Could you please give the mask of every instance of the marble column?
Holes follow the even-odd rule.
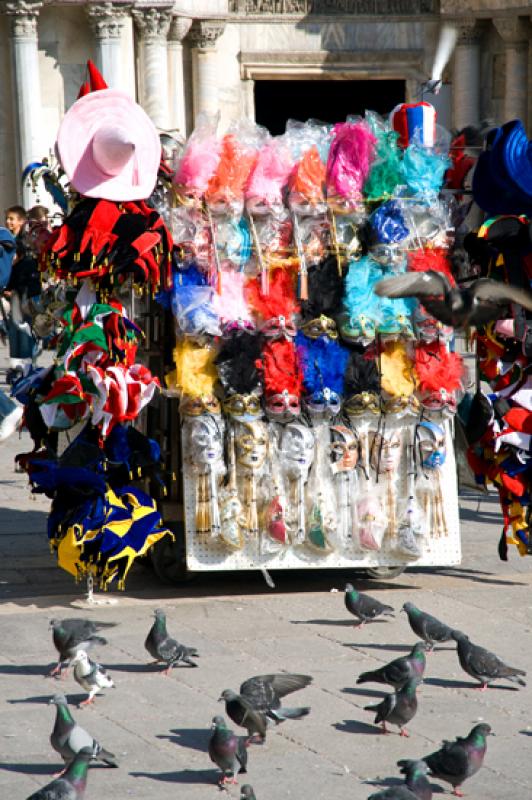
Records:
[[[125,9],[123,5],[109,2],[89,3],[85,8],[96,43],[96,64],[109,88],[123,89],[121,46],[121,38],[125,20]]]
[[[142,8],[136,8],[131,12],[139,34],[140,78],[140,103],[159,129],[166,130],[170,129],[169,113],[167,38],[172,18],[171,7],[155,5]]]
[[[526,23],[517,17],[494,19],[493,24],[504,42],[505,48],[505,85],[504,108],[504,122],[514,119],[521,119],[526,127],[527,119],[528,67],[528,32]]]
[[[171,130],[177,130],[185,139],[187,130],[186,121],[185,94],[183,52],[183,40],[190,30],[192,20],[186,17],[174,16],[171,22],[168,37],[168,62],[169,84],[169,126]]]
[[[254,94],[255,80],[248,78],[242,81],[242,100],[243,116],[253,122],[255,122],[255,96]]]
[[[219,85],[219,79],[217,63],[216,42],[223,32],[226,24],[220,20],[195,20],[190,30],[189,37],[192,47],[193,89],[193,104],[195,121],[199,113],[204,113],[215,114],[219,109],[218,91]]]
[[[458,30],[458,38],[454,56],[452,94],[453,92],[453,126],[458,130],[468,125],[477,125],[480,118],[480,41],[483,31],[477,25],[475,19],[470,22],[465,23],[461,21],[457,24]]]

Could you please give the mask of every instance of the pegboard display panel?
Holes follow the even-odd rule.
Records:
[[[195,533],[195,516],[197,493],[196,481],[183,453],[183,489],[187,568],[192,571],[248,570],[261,568],[276,569],[365,568],[385,566],[452,566],[460,563],[461,557],[456,469],[453,449],[452,422],[436,420],[444,429],[447,455],[443,466],[432,472],[417,464],[414,488],[417,503],[426,513],[422,534],[414,537],[422,555],[416,558],[397,552],[397,537],[386,530],[379,550],[360,550],[358,528],[353,528],[354,535],[336,536],[334,549],[328,553],[318,552],[306,543],[288,545],[275,550],[263,532],[251,537],[244,537],[244,546],[238,550],[231,550],[217,537]],[[405,514],[405,504],[412,487],[413,451],[404,443],[413,440],[416,421],[386,419],[386,436],[398,431],[402,439],[401,454],[394,480],[393,493],[397,523]],[[375,487],[384,504],[390,500],[385,478],[380,478],[380,485]],[[377,422],[364,422],[361,427],[371,436],[377,431]],[[429,496],[440,498],[437,503],[427,506],[427,488]],[[363,475],[358,477],[358,490],[362,493],[365,485]],[[430,482],[436,479],[440,482],[437,488]]]

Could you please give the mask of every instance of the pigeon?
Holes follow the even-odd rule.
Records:
[[[114,767],[118,766],[115,756],[107,750],[96,740],[80,726],[76,723],[71,714],[64,694],[56,694],[49,702],[56,705],[56,721],[50,739],[52,746],[61,756],[68,766],[78,752],[84,748],[88,748],[91,753],[91,759],[102,761],[109,766]]]
[[[391,606],[385,605],[373,598],[354,589],[353,584],[347,583],[345,587],[345,605],[348,611],[355,616],[361,621],[358,625],[363,625],[368,621],[373,620],[382,615],[390,616],[394,616],[394,610]]]
[[[466,328],[472,326],[482,326],[505,315],[507,307],[511,303],[521,306],[527,310],[532,312],[532,293],[528,291],[506,283],[484,278],[475,279],[467,288],[452,287],[445,274],[429,270],[424,272],[409,272],[384,279],[375,284],[374,289],[376,295],[394,298],[403,297],[416,297],[423,305],[429,314],[444,324],[457,328]]]
[[[84,650],[80,650],[71,663],[74,667],[74,677],[78,684],[89,693],[88,698],[84,700],[79,704],[80,706],[92,703],[96,694],[102,689],[115,687],[114,682],[102,666],[95,662],[91,661],[87,654]]]
[[[526,676],[526,671],[508,666],[493,653],[471,642],[468,636],[460,631],[453,631],[453,637],[457,643],[457,651],[460,664],[464,671],[481,683],[480,691],[485,691],[489,684],[499,679],[506,679],[517,683],[522,686],[526,686],[526,682],[518,676]]]
[[[225,689],[218,700],[225,701],[226,713],[234,723],[247,729],[248,733],[248,741],[255,741],[257,736],[260,742],[264,742],[266,737],[266,733],[268,722],[265,713],[255,710],[249,700],[230,689]]]
[[[433,776],[438,779],[451,784],[453,788],[453,794],[460,797],[464,795],[458,789],[465,780],[473,775],[481,768],[487,748],[487,737],[491,732],[491,726],[485,723],[474,725],[467,737],[457,737],[454,742],[443,741],[441,749],[423,758]]]
[[[441,89],[443,72],[453,52],[457,39],[458,34],[456,28],[449,25],[444,25],[441,30],[439,40],[437,45],[431,72],[431,78],[422,84],[422,92],[432,93],[437,95]]]
[[[397,658],[382,667],[375,670],[362,673],[358,678],[356,682],[358,684],[372,682],[388,684],[392,686],[396,689],[401,689],[407,682],[410,678],[415,677],[422,679],[425,669],[426,663],[425,652],[429,647],[426,642],[417,642],[413,647],[409,655]]]
[[[379,704],[364,707],[364,710],[372,711],[376,711],[375,723],[382,723],[382,733],[388,733],[386,722],[399,726],[400,732],[400,736],[410,736],[404,727],[415,715],[417,710],[417,702],[416,689],[420,682],[419,678],[415,677],[408,680],[404,687],[397,691],[386,695]]]
[[[251,785],[246,784],[241,787],[241,793],[240,800],[257,800],[253,789]]]
[[[149,632],[145,642],[145,647],[153,658],[155,659],[155,663],[162,663],[166,664],[166,669],[162,671],[168,676],[171,669],[180,662],[185,663],[192,667],[199,666],[190,658],[199,656],[197,649],[188,647],[178,642],[169,636],[166,627],[166,615],[163,610],[158,609],[154,612],[155,620]]]
[[[235,773],[246,773],[246,768],[248,757],[245,738],[237,736],[227,726],[223,716],[215,716],[212,721],[213,732],[209,742],[208,752],[211,759],[222,771],[220,782],[221,787],[228,782],[237,783]]]
[[[405,775],[405,784],[388,788],[371,795],[367,800],[432,800],[432,789],[430,783],[427,778],[428,767],[424,761],[404,760],[397,762],[401,769],[400,771]]]
[[[82,748],[75,756],[68,767],[61,776],[56,778],[41,789],[29,796],[26,800],[83,800],[85,793],[89,763],[92,757],[92,751],[88,748]]]
[[[418,609],[414,604],[408,602],[403,605],[402,610],[406,612],[411,627],[415,634],[423,639],[429,646],[428,650],[431,651],[436,643],[443,643],[452,639],[453,629],[432,616]]]
[[[281,706],[281,698],[293,692],[308,686],[313,680],[311,676],[296,674],[283,673],[257,676],[251,678],[242,683],[240,687],[240,695],[246,698],[251,704],[255,710],[265,713],[267,717],[277,724],[288,719],[298,719],[309,714],[311,708],[307,707],[287,708]]]
[[[60,655],[57,664],[48,675],[52,676],[61,673],[63,665],[67,661],[67,667],[79,650],[88,651],[93,645],[106,645],[108,640],[96,634],[99,629],[107,627],[114,627],[115,623],[92,622],[88,620],[74,618],[72,619],[53,619],[49,622],[53,632],[53,643]]]

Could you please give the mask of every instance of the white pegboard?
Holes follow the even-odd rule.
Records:
[[[411,558],[400,555],[392,549],[389,537],[385,535],[381,549],[377,551],[350,550],[349,546],[326,554],[317,553],[306,546],[287,547],[276,553],[260,553],[260,537],[246,540],[244,547],[238,551],[230,550],[216,539],[195,533],[195,479],[185,467],[183,475],[187,568],[192,571],[246,570],[263,568],[276,569],[364,568],[386,566],[452,566],[460,563],[461,557],[457,484],[453,441],[450,420],[433,419],[445,428],[447,457],[441,471],[441,488],[448,535],[441,536],[427,535],[416,539],[422,550],[421,558]],[[398,473],[397,498],[404,499],[407,495],[408,478],[405,448]],[[386,423],[387,431],[397,427],[406,428],[404,421],[389,422],[389,417]],[[409,428],[415,424],[410,417]]]

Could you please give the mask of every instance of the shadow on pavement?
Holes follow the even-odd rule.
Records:
[[[383,694],[390,690],[391,687],[383,685],[382,690],[376,690],[363,688],[345,687],[339,691],[343,692],[341,693],[371,697],[382,698]]]
[[[199,751],[205,753],[208,749],[208,745],[211,734],[211,731],[205,729],[179,728],[170,730],[170,735],[158,735],[157,739],[165,739],[185,748]]]
[[[7,702],[11,704],[48,704],[51,698],[55,693],[59,693],[58,689],[54,692],[55,687],[51,685],[51,692],[45,695],[35,696],[23,698],[18,698],[8,699]]]
[[[42,665],[30,664],[26,665],[4,664],[0,664],[0,674],[9,675],[40,675],[46,678],[50,669],[50,665]]]
[[[425,678],[423,681],[424,684],[438,686],[446,688],[461,688],[479,691],[480,689],[480,684],[476,683],[445,679],[437,678]],[[520,691],[517,686],[502,685],[496,684],[498,685],[491,685],[487,691],[490,691],[494,689],[500,689],[508,691]]]
[[[217,772],[213,769],[209,770],[188,770],[160,773],[134,772],[128,773],[133,777],[141,777],[164,782],[188,784],[204,784],[217,785]]]
[[[57,771],[57,765],[51,764],[40,764],[18,763],[0,763],[0,770],[31,775],[51,775]]]
[[[128,664],[106,662],[106,668],[111,671],[118,671],[132,673],[146,673],[150,672],[155,674],[163,671],[163,665],[157,666],[147,663],[126,663]]]
[[[289,620],[293,624],[303,624],[326,625],[356,628],[362,627],[362,622],[353,622],[351,619],[341,620],[313,619],[309,619],[307,620]],[[388,620],[380,619],[367,621],[366,625],[373,625],[379,623],[386,623]]]
[[[353,649],[363,649],[367,648],[371,649],[395,651],[400,652],[409,652],[412,648],[411,644],[390,644],[354,642],[352,643],[344,643],[342,646]]]
[[[362,722],[357,720],[344,720],[343,722],[335,723],[332,725],[337,731],[348,733],[362,733],[376,735],[383,735],[380,727]]]

